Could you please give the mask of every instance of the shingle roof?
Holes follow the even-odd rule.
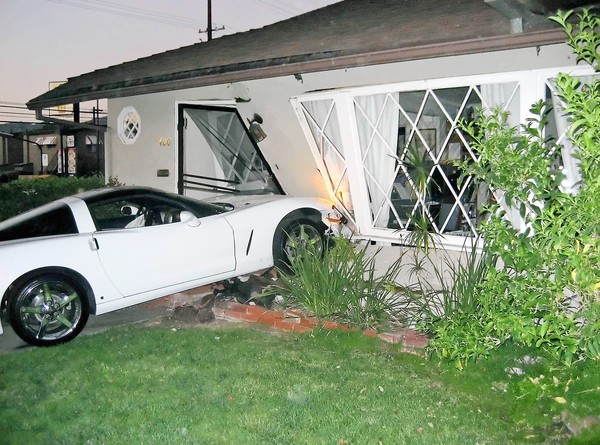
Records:
[[[226,36],[98,70],[69,79],[67,83],[31,100],[27,105],[31,110],[95,99],[119,97],[274,76],[405,60],[563,42],[565,38],[561,29],[549,20],[527,20],[522,33],[511,34],[510,18],[488,4],[494,2],[522,7],[523,0],[346,0],[262,28]],[[549,2],[554,4],[591,3],[571,0],[526,0],[539,6]]]

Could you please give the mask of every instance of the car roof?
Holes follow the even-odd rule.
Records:
[[[167,197],[176,195],[157,189],[145,186],[120,186],[116,187],[108,187],[82,192],[74,195],[74,197],[82,200],[89,204],[101,200],[112,197],[129,196],[142,195],[150,193],[150,194],[159,195]]]

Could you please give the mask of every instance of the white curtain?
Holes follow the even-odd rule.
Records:
[[[387,228],[389,220],[390,208],[390,195],[395,176],[396,150],[398,139],[399,109],[396,103],[399,95],[395,93],[396,102],[391,94],[382,94],[356,97],[355,101],[358,107],[356,114],[356,121],[366,181],[370,199],[370,205],[374,226]]]

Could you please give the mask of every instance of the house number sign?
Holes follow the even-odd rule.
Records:
[[[159,137],[159,145],[162,147],[166,147],[171,146],[172,142],[172,138],[168,137]]]

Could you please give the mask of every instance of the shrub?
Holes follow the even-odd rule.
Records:
[[[600,188],[600,79],[587,84],[566,74],[560,74],[556,82],[558,95],[564,102],[571,126],[569,137],[579,149],[581,183],[577,193],[568,193],[559,187],[564,178],[560,167],[560,147],[545,134],[551,106],[540,101],[530,108],[534,117],[518,128],[507,126],[507,113],[497,109],[482,114],[476,122],[462,125],[462,129],[471,140],[471,145],[481,158],[480,162],[460,165],[466,175],[472,175],[503,194],[507,203],[520,210],[526,230],[517,230],[506,220],[504,210],[498,205],[489,207],[491,217],[482,228],[487,252],[501,259],[498,269],[490,268],[478,291],[479,311],[465,314],[453,312],[435,323],[435,337],[430,344],[434,351],[455,361],[460,366],[508,340],[528,346],[542,348],[557,360],[569,365],[579,359],[600,358],[600,271],[599,267]],[[600,18],[584,10],[576,27],[567,22],[572,13],[560,13],[553,19],[564,27],[570,44],[579,58],[597,69],[599,56],[596,50],[600,41],[597,31],[600,24]]]
[[[367,246],[358,249],[351,240],[342,237],[332,240],[332,247],[326,250],[324,254],[308,248],[298,250],[297,255],[292,263],[290,274],[281,274],[282,285],[269,288],[267,294],[279,293],[283,296],[287,305],[298,305],[306,309],[316,316],[353,324],[358,326],[374,328],[385,324],[394,319],[397,309],[394,298],[389,298],[397,291],[395,281],[400,271],[402,258],[397,259],[383,275],[377,277],[375,263],[377,253],[371,255],[367,253]]]
[[[82,191],[104,187],[104,179],[100,177],[81,177],[83,178],[71,177],[62,178],[56,177],[50,177],[46,178],[24,179],[17,180],[6,184],[0,184],[0,202],[2,202],[0,209],[0,221],[4,220],[21,213],[60,198],[74,194]]]

